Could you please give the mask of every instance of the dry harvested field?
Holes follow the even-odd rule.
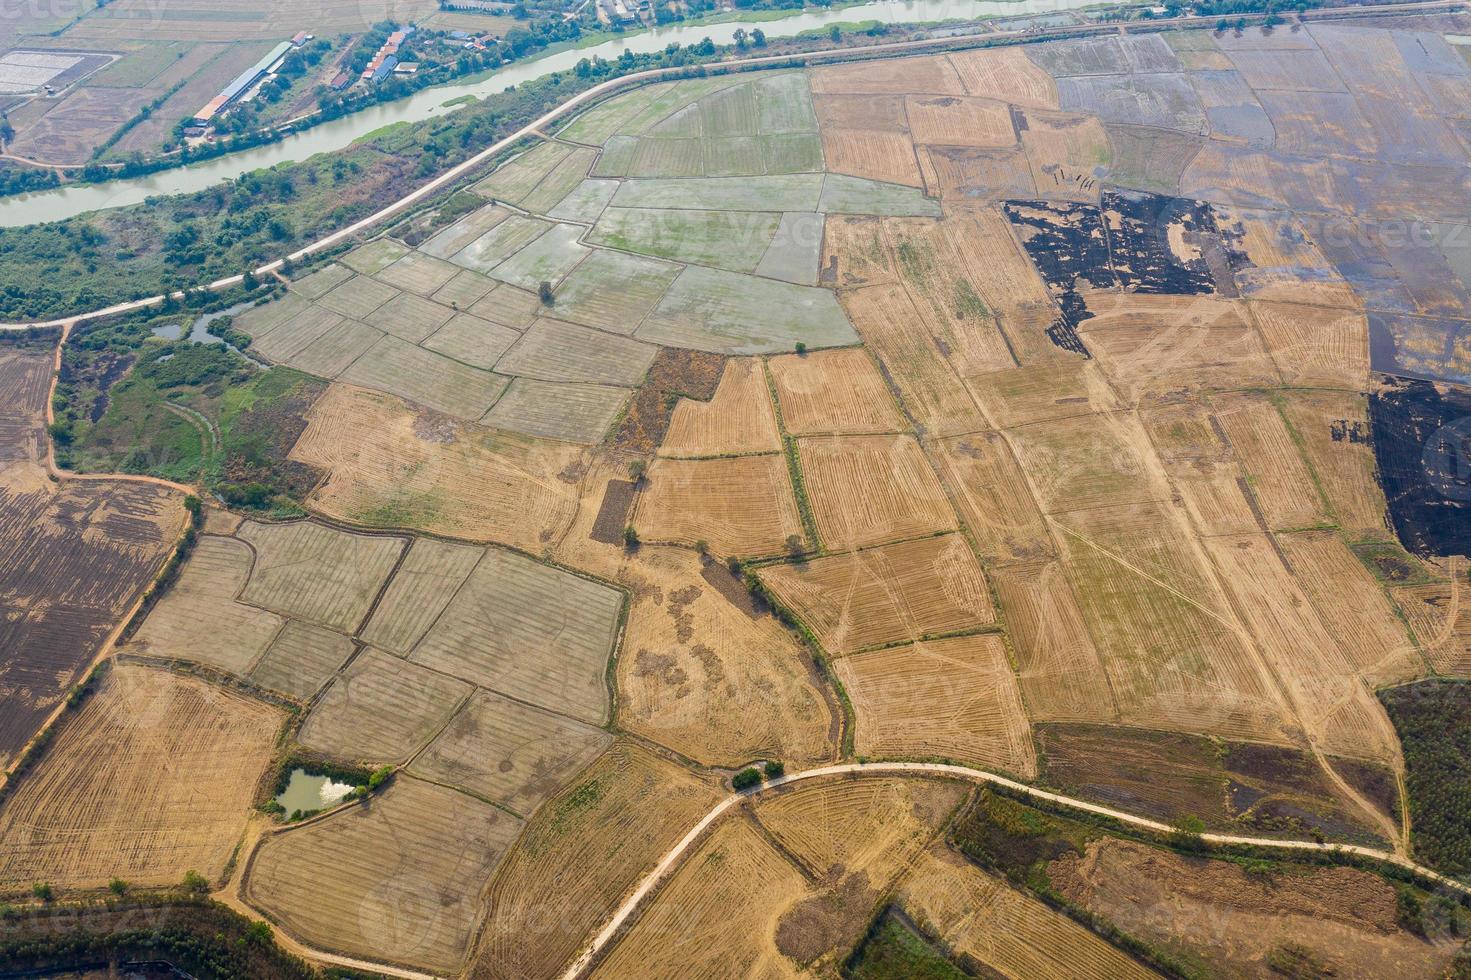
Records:
[[[358,629],[408,543],[401,537],[348,534],[308,520],[287,524],[246,523],[236,532],[238,539],[249,545],[255,559],[249,581],[241,595],[244,600],[275,612],[350,633]]]
[[[781,441],[761,361],[755,358],[731,358],[727,362],[714,395],[706,402],[683,397],[675,407],[659,450],[661,456],[698,457],[777,452],[781,451]]]
[[[839,710],[799,640],[771,616],[755,614],[738,581],[731,577],[726,582],[744,602],[739,606],[718,586],[723,569],[705,569],[697,557],[674,549],[642,547],[616,573],[633,594],[622,650],[617,660],[620,724],[706,765],[736,765],[755,757],[781,758],[805,765],[835,757]]]
[[[575,512],[583,451],[577,446],[484,429],[412,407],[394,397],[335,384],[313,405],[307,428],[292,451],[292,458],[327,470],[329,475],[309,500],[322,513],[352,522],[406,525],[455,536],[538,550],[566,525]]]
[[[860,873],[871,891],[882,892],[910,869],[933,838],[942,830],[966,796],[965,786],[940,780],[866,777],[857,779],[833,778],[786,788],[759,800],[752,808],[757,821],[813,879]]]
[[[802,523],[791,487],[786,458],[779,454],[697,460],[660,458],[650,467],[631,520],[641,540],[693,544],[703,540],[718,555],[758,556],[782,552],[790,536],[802,537]]]
[[[1083,856],[1070,854],[1049,864],[1047,872],[1058,891],[1077,906],[1107,917],[1121,929],[1170,949],[1202,956],[1237,975],[1254,975],[1274,953],[1296,947],[1337,976],[1374,977],[1391,973],[1438,976],[1452,949],[1415,938],[1395,921],[1395,887],[1377,876],[1350,868],[1300,869],[1259,879],[1228,862],[1191,860],[1142,844],[1112,840],[1090,844]]]
[[[917,441],[908,435],[809,437],[797,440],[797,452],[822,543],[831,548],[854,548],[954,529],[957,523],[947,497]]]
[[[949,949],[973,959],[998,975],[1061,980],[1083,977],[1147,979],[1157,975],[1071,919],[981,870],[945,844],[935,843],[920,856],[898,890],[898,902],[914,920],[925,923]]]
[[[486,924],[470,976],[478,980],[519,980],[527,976],[551,976],[574,954],[580,943],[611,916],[624,893],[719,799],[717,790],[680,767],[626,741],[615,746],[587,771],[581,780],[541,808],[507,856],[490,884]]]
[[[849,349],[776,357],[768,362],[781,410],[785,429],[791,435],[852,434],[903,432],[909,429],[871,357],[865,350]]]
[[[50,350],[0,350],[0,610],[0,695],[6,707],[0,714],[0,767],[9,764],[54,710],[101,645],[157,573],[184,526],[183,498],[175,491],[140,483],[100,481],[49,482],[40,464],[45,445],[44,414],[52,365]]]
[[[268,834],[250,859],[242,887],[245,898],[293,936],[310,945],[360,957],[446,973],[455,972],[467,958],[481,914],[483,885],[522,829],[523,821],[467,795],[400,774],[386,792],[368,805],[356,804],[304,825]]]
[[[591,975],[610,978],[639,976],[653,980],[670,980],[692,976],[727,976],[798,977],[798,965],[778,948],[778,930],[782,915],[814,890],[802,873],[748,821],[737,817],[724,820],[703,843],[686,857],[675,874]]]
[[[221,875],[241,835],[286,717],[282,711],[219,689],[200,680],[134,664],[114,663],[82,708],[67,717],[40,761],[0,809],[0,889],[26,891],[35,881],[48,881],[58,888],[99,888],[116,876],[136,885],[174,885],[192,868],[214,881]]]
[[[826,651],[836,654],[982,628],[995,621],[986,580],[964,536],[953,533],[790,564],[766,566],[760,571],[762,582],[812,630]]]
[[[985,634],[929,641],[850,655],[837,662],[836,669],[850,695],[856,717],[855,750],[860,756],[894,758],[944,758],[987,769],[1010,772],[1027,779],[1036,774],[1037,763],[1018,684],[1010,666],[1004,641],[997,635]]]

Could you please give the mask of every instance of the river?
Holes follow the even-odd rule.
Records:
[[[840,22],[924,23],[987,17],[1053,13],[1098,4],[1096,0],[878,0],[873,2],[834,9],[807,11],[778,19],[762,20],[760,14],[716,24],[677,24],[620,37],[588,47],[569,49],[514,64],[471,80],[430,87],[404,99],[382,104],[310,128],[274,143],[137,178],[90,185],[77,185],[0,199],[0,226],[16,226],[60,220],[90,211],[137,204],[151,196],[194,192],[255,170],[342,149],[358,139],[390,124],[416,121],[453,111],[460,106],[445,104],[467,96],[482,98],[576,65],[579,60],[596,56],[615,60],[625,49],[638,53],[656,52],[671,43],[692,44],[707,36],[720,45],[733,42],[736,29],[760,27],[768,37],[787,37]]]

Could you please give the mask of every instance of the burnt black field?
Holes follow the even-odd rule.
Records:
[[[1419,380],[1391,379],[1388,386],[1370,396],[1369,411],[1375,455],[1393,529],[1406,550],[1422,558],[1471,554],[1471,391]]]
[[[1104,191],[1100,205],[1016,200],[1005,202],[1004,213],[1020,230],[1027,255],[1048,285],[1060,308],[1060,317],[1046,333],[1055,346],[1089,357],[1089,352],[1076,330],[1090,315],[1078,289],[1083,282],[1096,289],[1120,288],[1131,292],[1178,295],[1235,294],[1233,272],[1244,260],[1232,233],[1221,228],[1209,203],[1149,193]],[[1170,247],[1171,228],[1177,228],[1183,241],[1200,249],[1200,259],[1181,260]]]

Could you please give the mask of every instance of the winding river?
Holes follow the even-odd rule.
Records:
[[[376,130],[395,123],[417,121],[453,111],[464,96],[481,98],[574,66],[581,59],[596,56],[614,60],[625,50],[649,54],[673,43],[696,43],[708,36],[717,43],[732,43],[736,29],[760,27],[768,37],[787,37],[840,22],[918,23],[1059,12],[1097,4],[1099,0],[878,0],[853,6],[801,13],[764,21],[760,13],[715,24],[678,24],[620,37],[591,46],[568,49],[519,63],[463,81],[430,87],[402,100],[381,104],[299,132],[275,143],[136,178],[91,185],[78,185],[0,199],[0,226],[16,226],[63,219],[94,210],[138,204],[151,196],[193,192],[256,170],[341,149]]]

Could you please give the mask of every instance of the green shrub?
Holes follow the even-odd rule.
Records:
[[[737,791],[743,791],[760,784],[763,780],[761,772],[752,766],[737,772],[732,781],[732,787]]]

